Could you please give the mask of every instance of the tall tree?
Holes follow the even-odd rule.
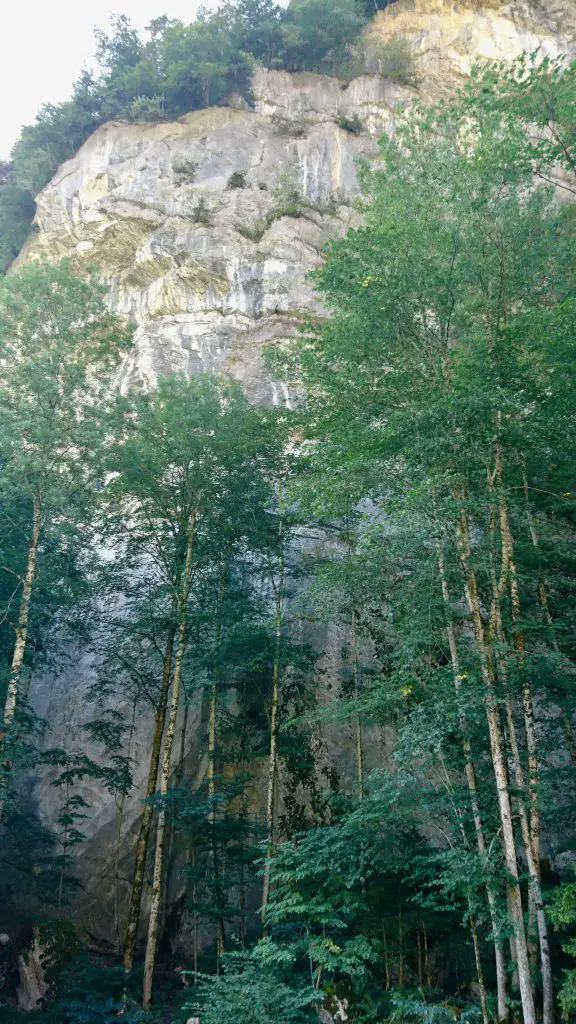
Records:
[[[473,673],[483,695],[508,881],[508,896],[525,1022],[533,1022],[535,1013],[520,877],[526,857],[539,931],[544,1020],[553,1019],[552,983],[546,920],[543,912],[538,862],[540,764],[532,694],[535,660],[541,661],[540,634],[527,626],[527,607],[534,608],[537,580],[523,555],[528,525],[522,494],[522,460],[527,461],[529,487],[555,450],[563,464],[565,454],[554,427],[559,410],[572,425],[571,388],[547,390],[548,373],[565,374],[557,364],[549,331],[564,339],[571,304],[565,298],[572,287],[570,213],[547,188],[534,188],[528,140],[513,130],[502,147],[501,122],[487,116],[480,98],[476,114],[469,98],[463,107],[461,101],[411,117],[395,140],[380,143],[386,170],[367,172],[367,225],[335,244],[317,282],[336,314],[333,321],[307,336],[300,348],[300,369],[307,387],[312,466],[325,465],[326,493],[339,492],[355,504],[368,493],[376,504],[369,516],[385,538],[393,509],[437,506],[441,535],[449,545],[454,597],[442,586],[443,560],[437,562],[436,575],[449,615],[449,640],[455,640],[456,669],[462,647],[473,655]],[[450,602],[465,600],[473,630],[452,632]],[[556,513],[556,497],[541,505],[544,522]],[[521,722],[525,749],[514,738]],[[538,673],[537,686],[546,688],[546,678]],[[516,807],[523,827],[516,832]]]
[[[129,337],[125,327],[105,309],[104,291],[93,277],[84,281],[73,275],[67,263],[26,265],[5,280],[0,291],[0,375],[3,391],[0,425],[2,526],[4,533],[17,531],[27,548],[23,566],[8,568],[18,581],[18,608],[15,618],[15,636],[4,707],[0,752],[3,802],[10,764],[10,746],[27,646],[32,601],[41,564],[43,539],[52,532],[80,534],[86,525],[86,511],[102,481],[100,455],[106,428],[113,375]],[[15,524],[10,511],[18,506],[24,510]]]
[[[107,528],[122,558],[128,558],[138,572],[165,588],[167,604],[165,652],[155,733],[162,733],[163,753],[158,765],[158,743],[153,746],[148,783],[161,797],[156,837],[154,875],[144,978],[144,1003],[149,1006],[159,930],[167,818],[165,798],[170,784],[172,752],[188,641],[189,609],[197,556],[208,545],[214,551],[219,544],[226,554],[228,535],[239,541],[251,529],[250,514],[257,502],[265,505],[268,485],[266,479],[276,451],[275,433],[269,428],[270,414],[249,405],[238,387],[205,376],[187,381],[181,378],[162,379],[153,393],[118,400],[120,422],[108,465],[114,473],[109,485],[109,514]],[[145,814],[138,848],[125,957],[130,963],[142,896],[143,872],[149,835],[149,814]],[[167,696],[171,674],[171,697]]]

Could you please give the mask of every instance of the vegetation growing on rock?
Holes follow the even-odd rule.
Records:
[[[237,384],[212,376],[162,378],[149,393],[114,394],[109,375],[126,341],[125,331],[105,310],[97,281],[79,281],[66,266],[30,266],[9,275],[0,294],[1,371],[7,400],[0,416],[0,633],[6,700],[2,744],[6,860],[26,877],[26,900],[65,918],[75,879],[71,852],[92,812],[82,784],[97,773],[118,799],[117,845],[107,867],[117,900],[109,947],[94,963],[70,941],[69,963],[48,995],[47,1016],[64,1024],[118,1019],[287,1024],[345,1018],[353,1022],[506,1021],[551,1024],[558,1009],[569,1020],[574,1008],[574,882],[564,866],[575,854],[574,531],[574,233],[576,65],[526,58],[480,69],[459,96],[431,109],[414,109],[363,172],[365,223],[331,245],[314,282],[327,314],[304,324],[298,338],[271,355],[276,378],[294,383],[303,397],[297,409],[251,407]],[[85,724],[105,749],[98,763],[76,748],[52,752],[39,744],[23,683],[62,632],[94,658],[96,717]],[[153,736],[135,855],[119,864],[123,793],[133,786],[131,737],[140,714],[153,717]],[[40,769],[60,769],[53,783],[66,797],[40,856],[22,781]],[[320,652],[305,641],[304,625],[323,626],[337,637],[340,671],[327,679]],[[303,216],[303,198],[287,174],[274,193],[278,216]],[[342,772],[324,743],[329,722],[347,736],[353,771]],[[127,878],[131,900],[121,916],[119,892]],[[274,8],[259,3],[261,14],[274,24]]]

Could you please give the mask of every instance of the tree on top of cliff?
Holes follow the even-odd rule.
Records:
[[[255,60],[267,66],[295,70],[338,71],[357,40],[366,18],[357,0],[292,0],[286,9],[269,0],[230,0],[214,12],[200,11],[197,19],[189,24],[162,16],[153,20],[147,28],[148,38],[143,40],[124,15],[112,19],[112,32],[97,31],[97,72],[83,71],[74,86],[72,98],[58,105],[44,104],[33,124],[24,127],[14,147],[9,180],[0,181],[0,272],[6,269],[20,247],[33,214],[33,197],[44,187],[62,163],[71,157],[98,126],[113,118],[134,121],[175,118],[187,112],[218,103],[235,90],[249,97],[251,76]]]

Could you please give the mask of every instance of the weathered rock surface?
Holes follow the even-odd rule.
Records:
[[[373,74],[346,84],[334,78],[259,70],[254,79],[254,110],[237,96],[227,106],[195,112],[173,123],[147,124],[112,123],[100,128],[58,172],[38,198],[37,231],[27,246],[23,258],[42,253],[97,263],[110,286],[110,305],[136,322],[136,347],[123,369],[123,383],[147,383],[166,371],[226,370],[242,381],[251,399],[269,404],[289,401],[286,388],[266,376],[262,360],[263,345],[290,337],[302,312],[323,312],[308,276],[320,263],[325,245],[360,220],[353,203],[358,194],[356,160],[377,153],[377,135],[393,130],[397,113],[416,93]],[[573,0],[468,3],[445,0],[398,0],[378,16],[370,30],[376,43],[401,34],[412,40],[423,95],[434,96],[453,87],[469,70],[476,56],[512,59],[524,49],[555,53],[575,50],[576,4]],[[82,882],[75,911],[86,932],[98,941],[113,940],[116,809],[109,793],[93,786],[82,793],[93,807],[85,829],[89,838],[78,850],[78,872]],[[52,676],[33,680],[29,697],[50,726],[45,742],[68,750],[82,748],[93,756],[81,727],[91,713],[85,702],[95,668],[81,655]],[[119,869],[121,918],[128,889],[131,850],[137,825],[150,739],[150,721],[144,717],[136,722],[130,754],[135,757],[137,786],[124,805]],[[332,726],[318,756],[335,764],[340,774],[353,771],[353,737]],[[187,759],[192,778],[200,784],[204,773],[202,704],[191,710]],[[324,686],[338,680],[343,637],[333,634],[315,638],[326,652]],[[34,792],[43,821],[54,821],[60,799],[47,773]],[[366,768],[378,763],[387,747],[386,737],[373,733]],[[356,135],[341,126],[351,117],[358,117],[364,130]]]
[[[171,368],[189,372],[227,368],[244,383],[249,394],[257,400],[280,401],[279,388],[263,378],[260,363],[262,345],[290,334],[300,312],[320,308],[306,275],[318,264],[327,241],[344,233],[357,218],[351,204],[358,191],[355,162],[359,156],[375,152],[375,135],[393,126],[395,106],[410,98],[410,92],[373,75],[357,80],[347,87],[337,80],[310,74],[292,75],[262,71],[254,79],[255,109],[214,108],[195,112],[174,123],[146,125],[112,123],[100,128],[62,168],[38,198],[38,235],[30,249],[96,262],[109,282],[111,306],[132,318],[137,325],[135,354],[125,369],[125,377],[147,381]],[[349,133],[336,123],[356,112],[368,129],[362,136]]]
[[[573,0],[517,0],[507,3],[496,0],[397,0],[377,15],[368,32],[377,54],[378,45],[395,36],[404,36],[410,40],[416,63],[421,92],[426,96],[437,96],[461,83],[477,60],[513,60],[523,52],[531,53],[538,49],[544,55],[574,54],[576,46],[576,5]]]

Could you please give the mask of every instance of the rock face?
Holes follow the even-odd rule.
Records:
[[[520,0],[506,4],[499,0],[396,0],[375,18],[368,33],[376,55],[379,46],[395,35],[409,38],[417,66],[421,92],[427,96],[437,96],[455,87],[470,73],[473,63],[478,60],[513,60],[524,51],[531,53],[538,49],[544,55],[574,54],[576,45],[576,5],[573,0]]]
[[[110,302],[116,311],[129,315],[137,325],[135,354],[125,369],[125,377],[145,382],[170,369],[186,372],[227,369],[242,381],[254,400],[276,402],[285,399],[280,387],[264,380],[259,363],[262,345],[291,333],[298,313],[319,308],[306,274],[319,264],[326,241],[345,232],[357,217],[350,205],[357,192],[355,159],[375,150],[374,136],[393,125],[395,105],[410,98],[409,92],[375,76],[359,79],[346,88],[339,81],[316,75],[259,71],[254,79],[255,109],[214,108],[195,112],[174,123],[147,125],[111,123],[97,131],[38,197],[38,235],[31,248],[96,262],[111,285]],[[366,127],[366,135],[352,135],[337,124],[355,113]]]
[[[258,70],[254,77],[252,109],[239,97],[231,97],[228,106],[194,112],[173,123],[146,124],[111,123],[99,129],[59,171],[38,198],[37,229],[22,258],[44,253],[97,263],[110,286],[109,303],[136,323],[136,345],[122,372],[123,384],[147,383],[166,371],[226,370],[242,382],[250,399],[271,405],[290,402],[285,386],[266,377],[262,360],[262,346],[291,337],[303,312],[323,312],[307,275],[320,264],[326,243],[360,221],[353,202],[358,194],[356,159],[376,154],[378,134],[393,131],[398,110],[413,99],[417,92],[370,74],[346,84],[332,77]],[[487,0],[483,5],[445,0],[397,0],[376,18],[370,30],[375,49],[394,34],[409,37],[416,57],[422,95],[434,96],[455,86],[478,56],[508,59],[540,45],[546,53],[573,52],[576,35],[576,0],[536,0],[507,4]],[[130,751],[136,762],[136,787],[123,806],[120,853],[116,864],[116,810],[110,794],[96,788],[83,793],[92,806],[87,841],[79,848],[77,866],[83,887],[74,910],[86,933],[99,942],[114,940],[109,923],[115,919],[114,874],[118,873],[120,918],[124,910],[150,739],[150,721],[136,721]],[[89,751],[80,725],[87,719],[86,700],[95,669],[86,658],[76,658],[50,677],[32,681],[30,700],[48,722],[48,745]],[[353,773],[353,739],[334,727],[322,740],[320,757],[336,763],[339,773]],[[190,710],[187,762],[199,785],[204,774],[202,707]],[[343,638],[333,634],[315,639],[326,652],[324,686],[338,678]],[[54,821],[59,798],[47,775],[36,787],[35,798],[42,820]],[[379,761],[387,746],[387,737],[373,733],[366,768]]]

